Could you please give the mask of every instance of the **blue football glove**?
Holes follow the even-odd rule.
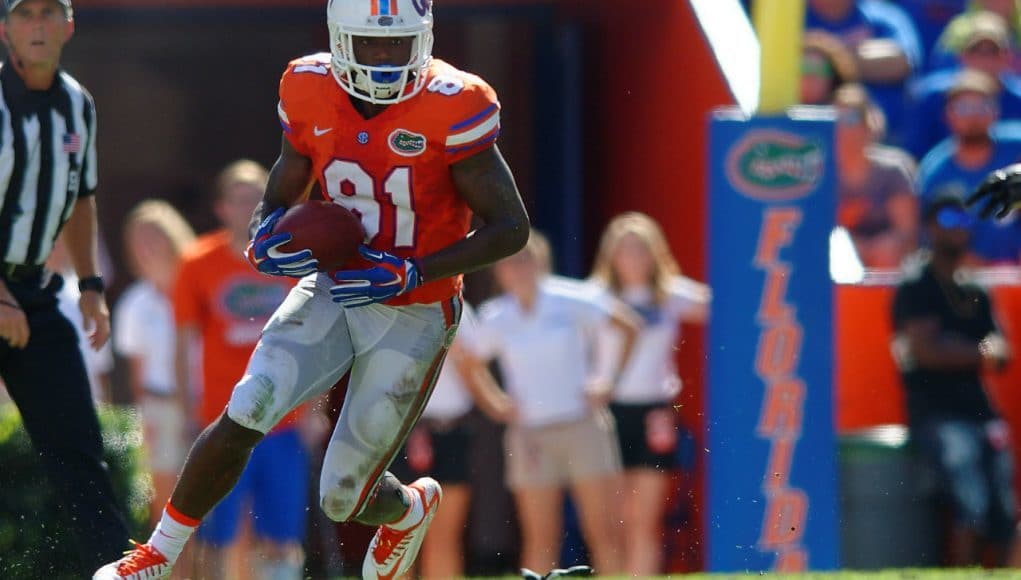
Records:
[[[278,208],[263,220],[249,244],[246,253],[249,262],[261,272],[270,275],[300,278],[317,271],[318,267],[318,262],[312,255],[311,251],[307,249],[296,252],[288,252],[280,251],[279,247],[291,241],[292,235],[284,232],[278,233],[272,233],[277,221],[285,214],[286,208]]]
[[[334,272],[331,276],[335,284],[330,290],[333,301],[349,308],[361,306],[385,301],[418,287],[421,283],[418,267],[413,260],[401,258],[385,252],[374,250],[362,244],[359,248],[360,256],[377,266],[362,270],[350,270]]]

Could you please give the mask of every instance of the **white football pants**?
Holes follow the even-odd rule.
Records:
[[[346,373],[350,372],[349,386],[337,424],[328,447],[321,476],[320,497],[322,509],[333,521],[347,521],[358,515],[418,419],[427,402],[449,346],[454,337],[461,312],[460,297],[437,303],[394,307],[377,304],[348,309],[332,302],[329,292],[332,281],[323,274],[303,278],[272,316],[249,362],[246,372],[234,389],[227,410],[228,417],[244,427],[266,433],[292,409],[327,392]]]

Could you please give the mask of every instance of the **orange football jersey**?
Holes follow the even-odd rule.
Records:
[[[485,81],[434,58],[428,70],[424,89],[412,98],[389,106],[380,114],[367,120],[356,110],[347,93],[337,84],[330,69],[330,54],[323,53],[292,61],[281,79],[278,111],[284,134],[294,149],[312,160],[314,172],[324,195],[360,216],[372,248],[407,258],[428,255],[467,237],[472,212],[456,191],[449,166],[492,146],[500,132],[500,108],[495,92]],[[461,292],[461,275],[427,283],[386,303],[393,305],[439,302]],[[360,262],[349,267],[366,267]]]

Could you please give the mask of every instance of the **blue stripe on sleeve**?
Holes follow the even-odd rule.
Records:
[[[492,104],[492,105],[476,115],[464,121],[454,125],[449,129],[453,132],[471,125],[479,121],[489,115],[498,108],[496,104]]]

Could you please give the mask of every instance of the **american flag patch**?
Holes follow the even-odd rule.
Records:
[[[81,138],[77,133],[63,134],[63,152],[68,153],[78,153],[81,149]]]

